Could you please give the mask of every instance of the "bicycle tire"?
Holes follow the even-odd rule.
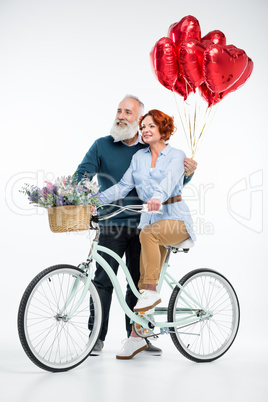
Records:
[[[187,358],[196,362],[210,362],[219,358],[226,353],[231,346],[235,339],[238,331],[240,320],[240,308],[238,299],[235,290],[229,281],[221,274],[213,270],[205,268],[201,268],[190,272],[183,277],[179,282],[189,294],[207,310],[213,313],[211,318],[202,321],[200,317],[200,306],[194,305],[196,317],[196,321],[192,324],[176,328],[170,328],[170,336],[177,349]],[[171,295],[168,307],[168,322],[174,322],[180,318],[189,316],[189,312],[187,300],[193,305],[180,288],[176,286]]]
[[[65,319],[79,299],[84,288],[86,274],[80,269],[71,265],[62,264],[49,267],[38,274],[30,283],[23,294],[18,311],[18,332],[23,349],[32,362],[42,369],[53,372],[60,372],[69,370],[79,365],[88,357],[98,338],[102,324],[102,305],[97,287],[92,281],[82,303],[71,319]],[[75,283],[77,287],[70,302],[65,304]],[[91,330],[88,329],[88,320],[90,315],[95,314]]]

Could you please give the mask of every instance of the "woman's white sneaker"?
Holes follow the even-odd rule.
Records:
[[[124,344],[122,349],[116,356],[117,359],[127,360],[132,358],[137,354],[142,351],[148,348],[148,346],[145,340],[145,339],[138,337],[134,337],[130,336],[130,337],[124,340],[123,342]]]
[[[144,289],[140,291],[141,294],[135,307],[134,308],[134,312],[148,311],[149,310],[153,308],[160,303],[161,303],[161,299],[159,294],[158,292],[145,289]]]

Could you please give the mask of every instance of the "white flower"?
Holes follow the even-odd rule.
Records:
[[[66,197],[73,194],[73,189],[69,188],[70,189],[66,188],[68,189],[62,189],[61,195],[63,196],[67,196]]]
[[[86,179],[83,183],[84,187],[90,192],[94,194],[98,192],[99,188],[99,187],[96,182],[91,181],[87,180]]]

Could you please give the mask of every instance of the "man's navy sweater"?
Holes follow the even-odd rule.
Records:
[[[98,182],[100,186],[100,191],[103,191],[120,181],[130,164],[133,155],[139,150],[148,146],[138,143],[136,145],[130,146],[125,145],[120,141],[115,143],[112,136],[100,137],[95,141],[86,154],[80,165],[77,167],[78,177],[78,181],[80,181],[84,174],[91,178],[97,174]],[[110,219],[100,222],[100,224],[110,226],[115,225],[136,227],[138,224],[141,216],[137,213],[124,212]],[[134,205],[143,203],[138,198],[135,188],[123,199],[116,202],[114,204],[123,205]],[[105,208],[99,212],[101,216],[112,210]]]

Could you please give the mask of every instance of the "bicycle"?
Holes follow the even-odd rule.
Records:
[[[97,231],[87,259],[76,267],[71,265],[56,265],[43,270],[29,284],[22,297],[18,312],[18,331],[22,346],[28,357],[39,367],[45,370],[55,372],[67,371],[81,364],[90,354],[99,336],[102,323],[102,304],[97,288],[93,280],[94,263],[98,262],[109,275],[122,309],[132,320],[135,332],[140,336],[146,338],[169,334],[176,348],[187,358],[196,362],[210,362],[219,358],[227,352],[237,335],[240,319],[240,310],[238,298],[232,285],[223,275],[212,269],[202,268],[196,269],[188,273],[178,282],[167,272],[171,252],[182,252],[187,253],[194,244],[189,238],[179,244],[167,247],[167,254],[161,273],[157,289],[159,293],[165,281],[172,291],[167,307],[155,307],[154,311],[135,313],[127,306],[117,277],[110,266],[97,251],[101,251],[109,254],[118,261],[134,294],[138,298],[140,294],[135,286],[124,262],[117,254],[107,248],[98,245],[99,235],[98,221],[109,218],[126,210],[144,212],[144,206],[135,206],[121,207],[116,211],[101,217],[92,217],[89,229]],[[94,327],[89,331],[88,325],[89,315]],[[165,320],[158,319],[166,316]]]

